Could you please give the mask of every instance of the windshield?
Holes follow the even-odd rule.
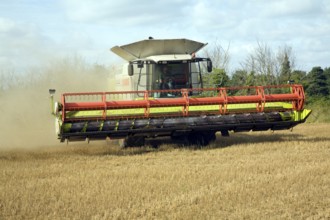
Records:
[[[188,61],[172,62],[168,62],[154,63],[153,62],[145,63],[142,67],[134,69],[134,71],[139,73],[137,81],[137,91],[146,90],[178,90],[186,88],[188,89],[197,88],[202,88],[201,71],[200,64],[198,61],[194,62]],[[173,97],[182,96],[180,92],[173,92],[171,93],[162,92],[153,94],[154,98],[165,97]]]

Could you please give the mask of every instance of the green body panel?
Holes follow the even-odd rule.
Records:
[[[105,114],[109,117],[114,116],[122,117],[139,116],[143,116],[145,109],[143,108],[131,108],[129,109],[121,109],[107,110]],[[103,110],[91,110],[89,111],[74,111],[66,113],[66,119],[73,119],[79,117],[103,117]],[[157,116],[157,114],[182,114],[182,106],[172,107],[154,107],[150,109],[149,116]],[[252,104],[227,104],[227,113],[241,112],[256,111],[256,104]],[[202,105],[198,106],[189,106],[189,113],[196,113],[200,112],[206,114],[209,112],[215,112],[219,111],[219,105]],[[265,111],[287,110],[292,108],[292,104],[284,102],[276,102],[272,103],[266,103],[264,107]]]

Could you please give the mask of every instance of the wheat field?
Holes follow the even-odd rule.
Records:
[[[330,124],[306,124],[297,126],[294,131],[233,133],[230,138],[218,136],[216,142],[206,148],[182,147],[167,143],[156,149],[147,146],[142,148],[120,149],[113,142],[73,143],[25,149],[4,149],[0,151],[0,219],[330,219]]]

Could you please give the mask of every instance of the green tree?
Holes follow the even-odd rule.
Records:
[[[330,95],[330,68],[328,67],[327,66],[324,70],[324,73],[326,77],[327,87]]]
[[[311,96],[316,96],[318,97],[325,96],[329,95],[329,91],[327,83],[327,78],[325,74],[324,75],[324,70],[320,67],[313,67],[311,71],[308,74],[308,86],[306,90],[307,94]]]
[[[233,73],[230,83],[231,86],[246,86],[248,78],[248,74],[247,71],[243,70],[237,70]]]
[[[227,74],[227,71],[230,58],[229,55],[229,44],[227,48],[223,48],[220,43],[217,41],[213,43],[213,47],[210,48],[212,49],[206,49],[204,50],[205,56],[210,58],[212,61],[213,65],[213,69],[211,73],[204,74],[203,77],[204,87],[213,87],[211,88],[218,87],[229,86],[229,78]]]
[[[289,57],[287,53],[285,53],[283,59],[281,63],[280,69],[279,84],[286,84],[289,80],[293,80],[291,78],[291,67]]]
[[[255,74],[252,70],[249,74],[247,71],[243,70],[236,70],[232,76],[231,80],[230,85],[234,87],[239,86],[252,86],[256,85],[256,79]],[[231,94],[234,95],[246,95],[250,94],[253,89],[243,89],[245,90],[241,90],[235,91],[236,90],[231,91]]]
[[[225,70],[223,69],[214,68],[212,72],[211,79],[211,84],[215,85],[213,86],[216,87],[221,87],[228,86],[229,82],[229,78]]]
[[[297,84],[301,84],[305,87],[303,88],[307,88],[308,85],[307,74],[305,71],[297,70],[293,70],[295,71],[292,71],[290,79],[291,80],[295,83]]]
[[[251,71],[248,75],[247,79],[246,86],[254,86],[258,84],[256,80],[255,72],[253,71]]]

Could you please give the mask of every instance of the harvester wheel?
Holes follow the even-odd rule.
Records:
[[[214,132],[204,132],[203,134],[204,136],[208,141],[210,143],[216,140],[216,133]]]
[[[197,133],[197,135],[196,133],[192,139],[193,143],[193,144],[197,146],[198,147],[200,147],[208,145],[208,142],[205,136],[201,133]]]
[[[133,136],[129,136],[124,139],[123,140],[121,144],[122,149],[123,148],[134,147],[140,147],[144,146],[145,142],[145,137],[141,136],[136,136],[138,137]]]
[[[192,145],[197,145],[199,147],[206,146],[210,144],[210,142],[211,142],[215,141],[216,137],[215,132],[195,132],[188,135],[189,144]]]
[[[221,135],[224,137],[229,137],[230,135],[229,136],[229,131],[227,130],[221,130]]]

